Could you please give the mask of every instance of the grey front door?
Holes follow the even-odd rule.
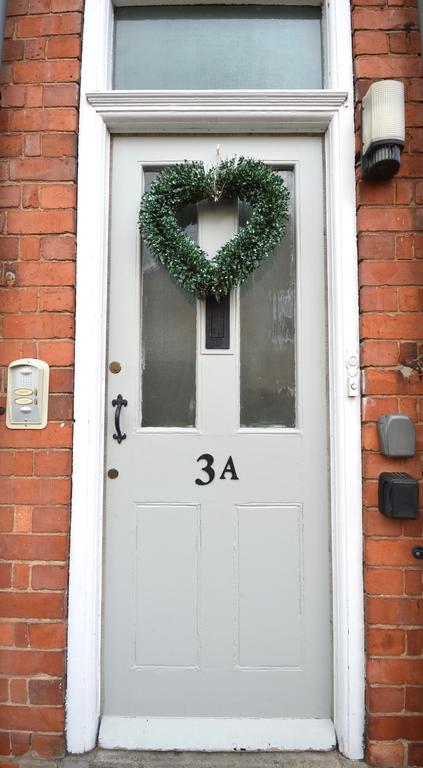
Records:
[[[165,136],[161,137],[117,137],[113,139],[109,336],[108,361],[120,363],[119,373],[108,372],[106,470],[115,469],[119,476],[106,480],[103,701],[100,743],[105,747],[216,749],[329,748],[335,743],[332,722],[332,658],[330,620],[328,414],[326,384],[326,325],[322,139],[318,137]],[[230,299],[230,347],[222,351],[205,348],[205,304],[180,290],[142,244],[136,226],[141,193],[163,166],[196,158],[214,164],[217,145],[221,156],[241,155],[258,157],[282,174],[290,190],[290,222],[284,241]],[[215,207],[201,205],[182,212],[180,221],[210,254],[240,227],[248,212],[234,200]],[[115,439],[113,400],[119,393],[129,402],[121,411],[122,428],[128,437],[119,444]]]

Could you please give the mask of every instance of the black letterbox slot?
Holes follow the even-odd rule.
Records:
[[[379,509],[385,516],[397,519],[418,519],[419,495],[418,481],[406,473],[388,472],[383,472],[379,477]]]

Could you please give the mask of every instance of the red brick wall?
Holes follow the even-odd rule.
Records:
[[[9,0],[3,56],[0,121],[0,224],[2,235],[0,243],[1,324],[0,363],[2,367],[1,392],[5,391],[6,366],[15,358],[30,356],[44,359],[51,365],[49,423],[45,430],[28,432],[5,430],[3,415],[0,428],[0,459],[3,478],[0,493],[0,528],[2,535],[0,570],[0,696],[0,755],[17,757],[28,752],[35,756],[50,757],[63,754],[67,572],[72,426],[73,337],[77,119],[82,17],[82,0]],[[8,283],[6,272],[17,277]]]
[[[2,310],[0,353],[0,390],[4,392],[6,367],[11,360],[24,356],[40,357],[51,364],[50,422],[46,430],[29,433],[4,429],[4,416],[0,423],[1,472],[5,475],[0,492],[0,529],[3,533],[0,566],[0,660],[0,754],[5,758],[29,753],[45,758],[63,754],[67,564],[70,484],[74,285],[76,140],[82,0],[9,0],[2,78],[2,108],[0,112],[0,286]],[[423,638],[421,604],[421,566],[411,556],[411,546],[421,542],[422,522],[404,523],[387,521],[377,510],[377,475],[382,471],[403,469],[420,478],[422,456],[403,462],[385,460],[378,451],[375,422],[380,413],[400,411],[410,413],[417,424],[420,452],[423,442],[421,317],[423,273],[423,93],[416,0],[352,0],[357,103],[373,79],[392,77],[404,79],[407,97],[407,142],[399,175],[391,182],[375,185],[358,182],[358,216],[364,380],[363,416],[367,646],[368,760],[377,766],[423,766]],[[17,276],[8,283],[6,274]]]
[[[387,520],[377,510],[377,478],[381,471],[405,471],[420,479],[422,475],[423,423],[423,322],[421,314],[423,299],[423,86],[416,0],[352,0],[357,104],[373,80],[385,78],[402,79],[406,88],[406,144],[398,176],[388,183],[370,184],[358,180],[358,239],[360,266],[362,362],[364,369],[363,428],[364,503],[367,676],[367,759],[379,766],[423,766],[423,649],[422,566],[411,555],[412,546],[422,543],[422,520],[406,522]],[[380,414],[399,411],[410,414],[417,426],[419,455],[409,460],[390,460],[379,453],[375,422]],[[359,135],[360,116],[357,108],[357,139]]]

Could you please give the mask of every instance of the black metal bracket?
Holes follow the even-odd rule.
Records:
[[[412,553],[413,557],[419,560],[423,560],[423,546],[416,546],[412,549]]]
[[[113,436],[113,439],[117,440],[119,444],[125,439],[126,439],[127,435],[121,433],[120,424],[120,415],[122,406],[127,407],[127,400],[123,398],[121,394],[118,394],[117,398],[112,400],[112,406],[115,407],[115,428],[116,432]]]

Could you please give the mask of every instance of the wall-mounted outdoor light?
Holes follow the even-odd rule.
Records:
[[[383,80],[371,85],[362,102],[362,157],[361,166],[363,179],[371,181],[379,181],[391,179],[398,171],[400,167],[400,155],[405,142],[404,86],[400,81],[390,80]]]

